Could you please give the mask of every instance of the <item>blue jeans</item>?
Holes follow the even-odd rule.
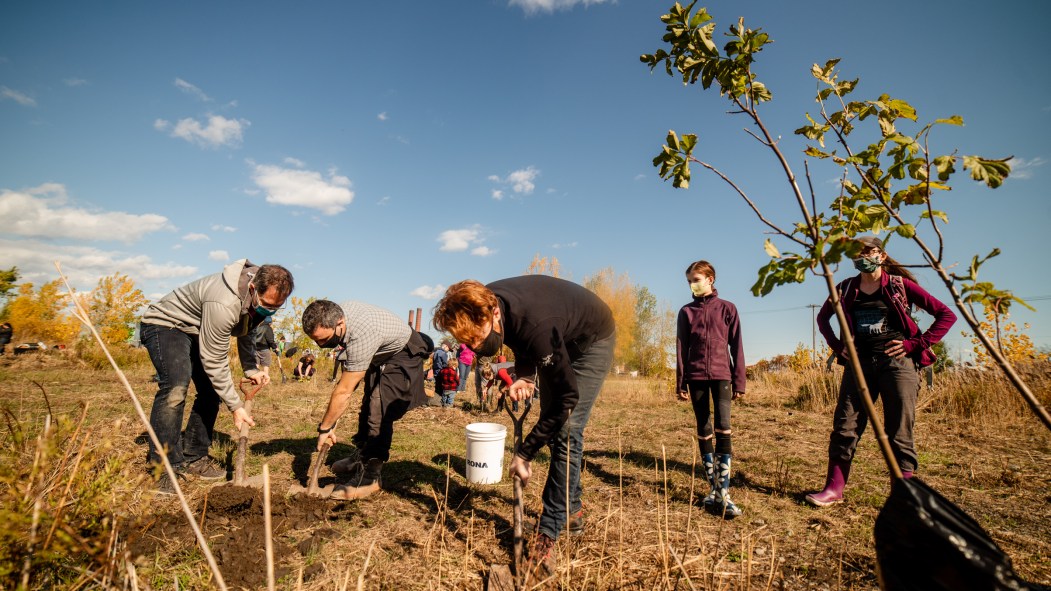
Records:
[[[149,421],[174,468],[178,468],[207,455],[211,445],[215,422],[221,401],[201,363],[198,336],[185,333],[178,329],[143,323],[140,332],[140,340],[147,350],[158,375],[159,389],[155,396]],[[180,433],[191,379],[196,389],[196,394],[184,433]],[[159,452],[151,441],[149,445],[148,462],[161,464]]]
[[[583,450],[583,434],[593,406],[612,364],[615,342],[615,334],[593,343],[586,353],[572,363],[579,393],[579,400],[557,436],[548,443],[551,459],[546,482],[542,495],[543,510],[539,522],[539,531],[552,539],[557,539],[570,516],[581,509],[581,495],[580,474]]]
[[[467,378],[470,372],[471,366],[461,362],[458,366],[459,380],[459,384],[456,392],[465,392],[467,388]]]

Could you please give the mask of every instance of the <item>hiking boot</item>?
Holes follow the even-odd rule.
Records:
[[[172,497],[176,496],[176,488],[166,472],[163,472],[160,476],[155,485],[155,491],[158,496],[163,496]],[[176,476],[181,486],[183,480],[180,474],[177,471]]]
[[[533,544],[529,550],[525,566],[525,577],[533,576],[540,580],[545,579],[553,575],[557,569],[557,562],[555,554],[555,540],[542,533],[538,533],[534,539]]]
[[[354,463],[348,476],[343,483],[337,485],[331,494],[330,498],[336,500],[353,500],[366,497],[380,490],[381,484],[381,473],[384,462],[376,458],[372,458],[367,460]]]
[[[851,466],[850,462],[829,459],[825,486],[822,491],[806,495],[805,501],[816,507],[825,507],[842,502],[845,485],[848,479]]]
[[[209,481],[214,480],[225,479],[227,475],[227,470],[210,456],[204,456],[191,462],[187,463],[181,472],[186,475],[194,476],[202,480]]]
[[[567,524],[567,528],[570,534],[574,536],[579,536],[583,534],[586,526],[586,519],[583,507],[575,513],[571,515]]]
[[[335,462],[331,465],[332,472],[340,476],[344,476],[352,474],[355,470],[355,465],[360,464],[361,463],[358,451],[350,454],[350,455]]]

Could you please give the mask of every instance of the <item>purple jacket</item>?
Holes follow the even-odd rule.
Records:
[[[744,392],[746,385],[746,366],[738,312],[734,304],[718,298],[718,291],[713,289],[712,294],[698,298],[681,308],[678,314],[676,347],[677,353],[676,379],[677,391],[687,391],[686,382],[693,380],[731,380],[733,392]]]
[[[921,368],[931,365],[937,357],[929,348],[942,339],[957,319],[956,315],[945,305],[908,278],[902,277],[907,302],[899,302],[889,285],[890,275],[884,271],[881,276],[881,297],[888,306],[888,319],[908,336],[902,343],[906,356],[914,360]],[[827,343],[837,357],[838,363],[843,364],[842,353],[845,346],[832,329],[830,319],[834,314],[834,307],[829,297],[825,302],[817,316],[818,326]],[[841,299],[848,326],[853,327],[852,308],[860,290],[861,281],[859,275],[845,280],[837,286]],[[928,330],[922,333],[911,317],[910,309],[914,304],[936,318]]]

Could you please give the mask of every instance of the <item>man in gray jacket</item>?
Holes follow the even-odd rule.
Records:
[[[158,375],[159,388],[153,403],[150,422],[171,464],[180,476],[195,476],[205,480],[217,480],[226,477],[226,470],[208,455],[220,402],[232,412],[235,429],[243,424],[254,425],[233,382],[228,356],[231,337],[237,337],[239,358],[246,377],[256,385],[269,383],[269,376],[257,368],[252,330],[283,306],[294,287],[293,278],[287,269],[276,265],[257,266],[242,258],[225,267],[222,272],[202,278],[178,288],[149,306],[142,319],[141,342],[147,349]],[[180,436],[186,401],[191,379],[197,392],[184,433]],[[174,487],[165,474],[158,483],[158,491],[173,495]],[[151,464],[161,464],[160,453],[151,442],[148,459]]]

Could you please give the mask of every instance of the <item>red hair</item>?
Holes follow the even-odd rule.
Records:
[[[464,280],[449,287],[432,312],[433,324],[439,330],[447,332],[461,342],[474,342],[480,338],[482,325],[492,320],[494,310],[498,305],[498,301],[494,293],[477,280]]]

